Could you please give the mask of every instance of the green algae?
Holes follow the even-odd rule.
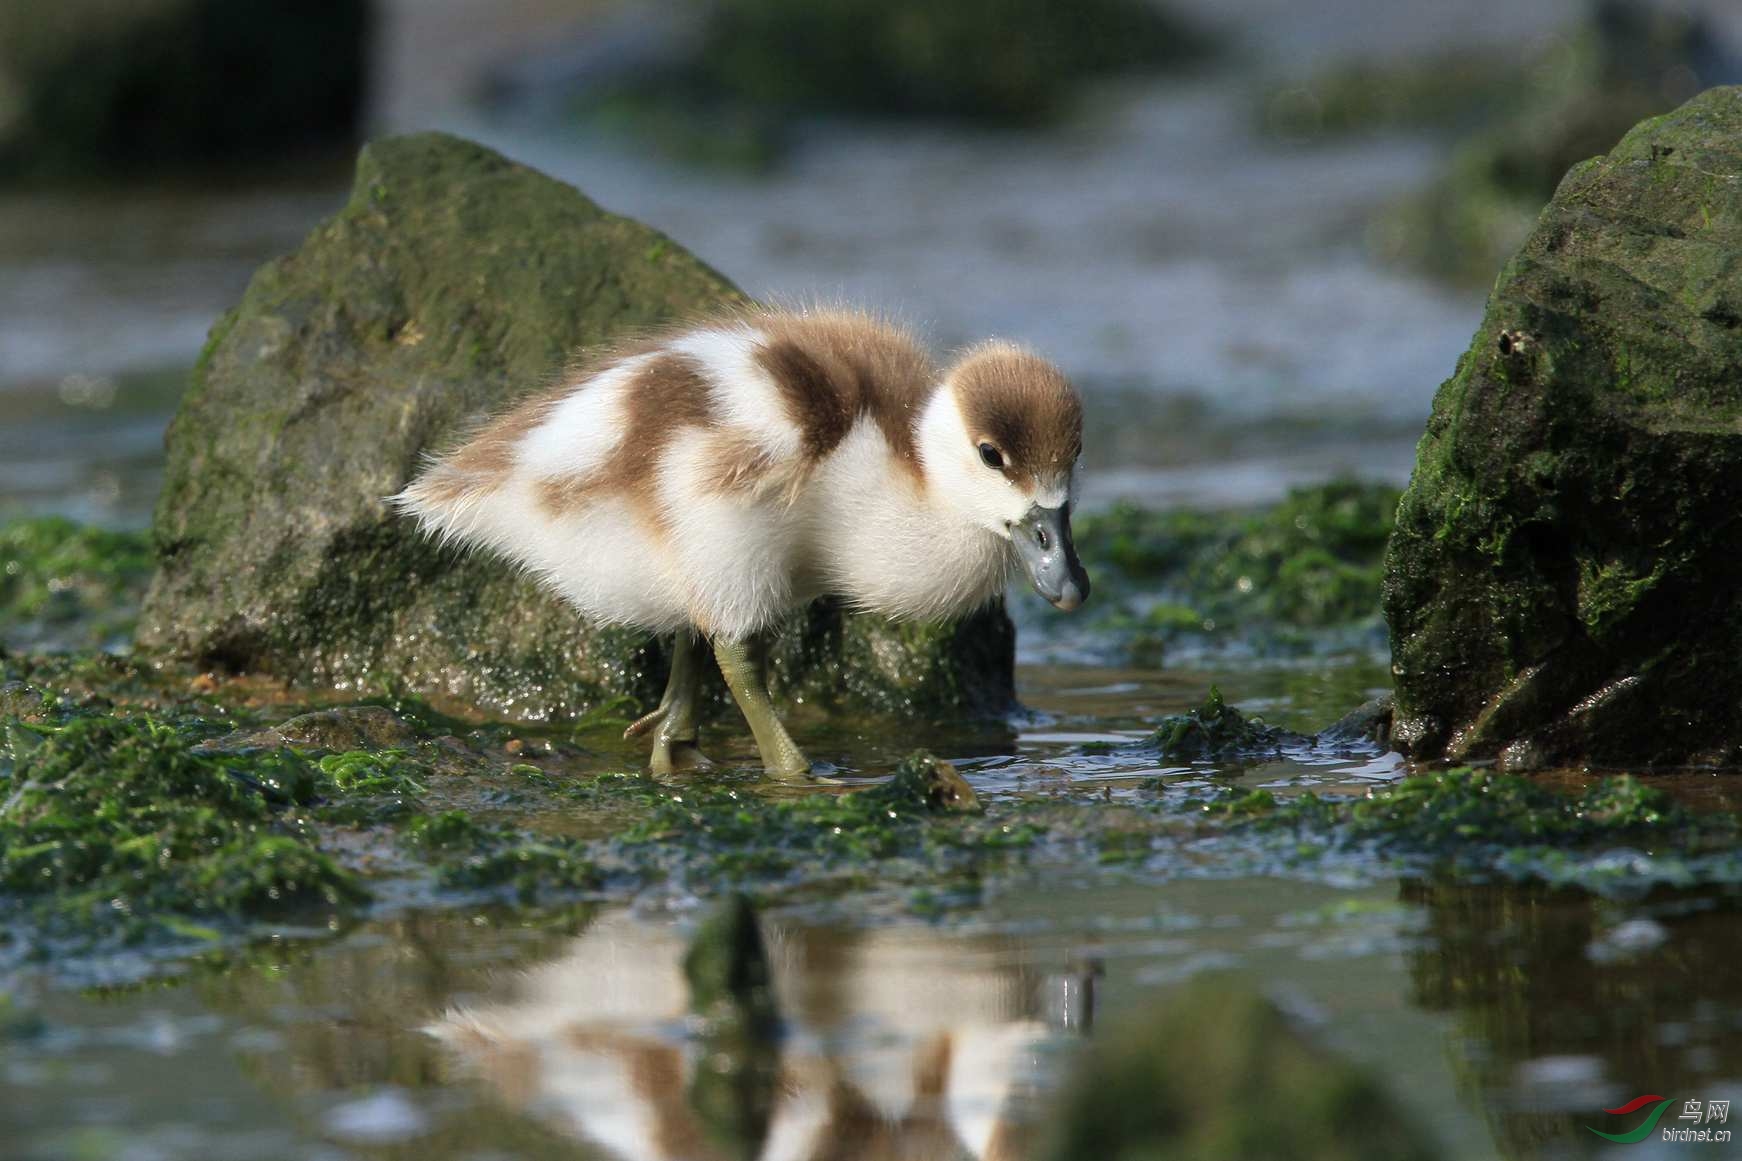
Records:
[[[1150,510],[1126,503],[1079,520],[1076,544],[1096,583],[1096,602],[1085,611],[1103,632],[1124,636],[1129,654],[1152,658],[1169,644],[1192,639],[1226,643],[1238,642],[1272,652],[1314,649],[1331,631],[1376,637],[1385,545],[1392,529],[1398,491],[1388,485],[1342,480],[1292,490],[1282,502],[1262,509],[1231,513]]]
[[[141,533],[110,531],[56,517],[18,519],[0,525],[0,642],[15,647],[74,649],[112,648],[130,637],[153,563],[148,537]]]
[[[292,752],[264,755],[249,761],[194,755],[180,729],[150,718],[73,717],[61,725],[10,725],[11,758],[0,765],[5,796],[0,811],[0,889],[74,926],[119,921],[144,928],[171,915],[241,918],[314,909],[329,911],[359,902],[367,895],[360,881],[319,849],[303,811],[317,799],[319,770]]]
[[[604,861],[642,882],[667,882],[713,893],[727,888],[798,889],[811,893],[863,887],[948,888],[953,883],[969,886],[982,874],[1017,858],[1046,832],[1044,827],[1022,818],[1020,812],[983,813],[961,777],[929,755],[914,754],[901,762],[890,780],[851,793],[822,789],[797,797],[772,798],[720,785],[693,785],[681,789],[629,787],[649,809],[643,818],[603,843]]]
[[[1404,860],[1404,864],[1475,878],[1495,876],[1620,892],[1641,891],[1664,881],[1682,885],[1742,882],[1742,865],[1734,852],[1742,821],[1730,812],[1692,812],[1661,791],[1627,774],[1600,780],[1574,795],[1522,777],[1480,769],[1456,768],[1411,776],[1359,799],[1308,794],[1284,798],[1261,791],[1201,805],[1206,817],[1225,819],[1228,826],[1313,839],[1313,850],[1367,849]]]
[[[324,756],[318,762],[318,769],[342,791],[369,794],[421,795],[426,791],[421,779],[427,779],[427,768],[409,757],[403,749],[378,751],[352,751]]]
[[[403,846],[432,857],[436,884],[446,889],[468,891],[507,889],[520,903],[529,904],[550,893],[589,890],[600,886],[600,873],[587,855],[585,845],[574,839],[533,835],[516,828],[481,824],[462,811],[448,811],[433,815],[419,815],[408,820],[400,839]]]

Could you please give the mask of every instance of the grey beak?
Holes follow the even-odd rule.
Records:
[[[1088,598],[1091,588],[1089,578],[1077,555],[1072,538],[1070,522],[1070,507],[1068,503],[1057,508],[1031,507],[1021,520],[1010,526],[1013,544],[1035,590],[1055,607],[1065,611],[1074,610]]]

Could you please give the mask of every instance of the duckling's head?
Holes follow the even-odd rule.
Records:
[[[918,449],[930,489],[963,517],[1010,541],[1036,591],[1057,607],[1069,612],[1089,596],[1090,582],[1073,546],[1070,517],[1082,444],[1082,408],[1076,390],[1057,367],[1030,351],[996,341],[966,351],[948,370],[921,423]]]

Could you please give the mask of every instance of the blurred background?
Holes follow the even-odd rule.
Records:
[[[908,318],[944,347],[995,334],[1024,338],[1067,366],[1091,399],[1089,500],[1232,507],[1273,498],[1291,484],[1343,474],[1402,482],[1431,399],[1475,329],[1485,290],[1568,164],[1607,149],[1627,127],[1711,84],[1742,79],[1742,7],[1731,0],[901,0],[260,0],[64,0],[0,7],[0,517],[50,511],[121,528],[144,525],[156,496],[162,432],[211,322],[237,299],[255,266],[290,249],[344,198],[356,144],[371,136],[437,127],[478,139],[668,233],[758,297],[856,301]]]

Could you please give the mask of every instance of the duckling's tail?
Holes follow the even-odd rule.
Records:
[[[423,530],[445,542],[470,540],[476,535],[485,501],[498,487],[502,480],[495,475],[468,471],[446,460],[438,460],[431,463],[400,492],[387,498],[388,503],[400,512],[416,519]]]

